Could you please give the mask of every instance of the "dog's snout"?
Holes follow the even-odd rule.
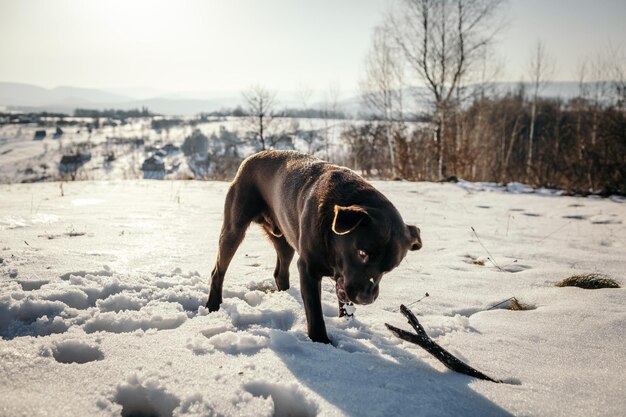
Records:
[[[357,304],[364,305],[372,304],[375,301],[376,297],[372,295],[365,295],[361,293],[357,295],[356,300],[355,300]]]
[[[413,251],[418,250],[422,248],[422,243],[420,229],[417,227],[409,224],[408,228],[411,240],[410,246],[410,250]]]
[[[379,291],[378,286],[376,280],[374,284],[369,280],[365,286],[360,288],[354,287],[348,288],[349,298],[357,304],[364,305],[371,304],[377,299]]]

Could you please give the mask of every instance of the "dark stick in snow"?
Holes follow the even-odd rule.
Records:
[[[497,383],[501,383],[502,381],[493,379],[463,362],[451,354],[431,339],[426,333],[424,329],[415,316],[405,305],[401,305],[400,309],[402,313],[408,320],[410,325],[415,329],[416,335],[407,331],[385,323],[386,327],[394,334],[398,337],[404,340],[418,345],[424,349],[445,365],[448,369],[477,378]]]

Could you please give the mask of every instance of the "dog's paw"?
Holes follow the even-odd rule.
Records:
[[[221,302],[213,302],[210,300],[209,300],[206,305],[206,307],[209,311],[210,313],[213,312],[217,312],[219,309]]]
[[[309,336],[312,341],[317,343],[332,344],[331,340],[329,339],[327,335],[311,335]]]

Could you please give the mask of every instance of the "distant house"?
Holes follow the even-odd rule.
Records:
[[[155,179],[160,180],[164,179],[166,173],[165,168],[165,164],[162,159],[162,158],[156,155],[154,155],[144,160],[141,168],[143,172],[143,179]]]
[[[91,153],[85,152],[76,152],[78,153],[67,155],[63,155],[59,164],[59,172],[66,174],[75,174],[78,169],[87,162],[91,160]]]
[[[180,151],[180,148],[170,143],[167,144],[160,148],[168,154],[173,154]]]
[[[64,132],[63,131],[60,127],[56,127],[56,130],[54,136],[53,134],[53,139],[57,139],[61,138]]]
[[[46,131],[44,130],[37,130],[34,135],[33,140],[43,140],[46,136]]]

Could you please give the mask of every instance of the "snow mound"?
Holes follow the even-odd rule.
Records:
[[[31,291],[39,289],[44,285],[49,283],[49,281],[47,280],[17,280],[17,281],[20,285],[24,291]]]
[[[125,382],[118,385],[115,394],[114,401],[122,407],[121,413],[122,417],[152,416],[165,417],[172,417],[175,409],[179,406],[181,402],[179,398],[166,390],[160,383],[157,377],[153,377],[141,378],[136,375],[131,375]]]
[[[98,313],[91,319],[86,322],[84,326],[84,332],[91,333],[101,331],[117,333],[132,332],[139,329],[143,330],[152,329],[164,330],[165,329],[173,329],[184,323],[187,318],[186,314],[182,312],[180,306],[167,308],[167,306],[149,306],[141,311],[123,311],[118,313],[112,312]]]
[[[264,336],[250,334],[243,332],[238,332],[228,331],[223,333],[213,336],[208,340],[216,349],[228,354],[235,355],[241,354],[250,355],[256,353],[268,345],[268,338]]]
[[[228,313],[231,318],[234,325],[239,328],[244,329],[255,327],[262,327],[273,328],[283,330],[287,330],[291,329],[295,322],[296,318],[293,310],[278,306],[274,309],[262,309],[250,306],[244,303],[231,302],[224,306],[224,310]]]
[[[164,330],[177,328],[189,318],[201,312],[206,296],[206,287],[196,272],[184,274],[179,270],[168,276],[161,274],[156,280],[154,275],[144,274],[134,277],[117,273],[107,267],[97,272],[79,271],[63,273],[57,279],[45,280],[24,280],[6,281],[0,284],[4,289],[0,297],[0,337],[7,339],[22,336],[43,336],[56,333],[63,333],[72,328],[80,328],[86,333],[102,332],[121,333],[152,329]],[[166,280],[172,285],[163,285]]]
[[[270,397],[273,403],[275,417],[287,417],[291,416],[308,417],[315,417],[318,413],[317,407],[315,403],[307,398],[295,382],[287,385],[269,383],[262,381],[247,383],[244,388],[254,396],[267,398]]]
[[[96,305],[101,312],[119,312],[125,310],[139,310],[143,307],[145,300],[134,294],[117,293],[119,294],[114,294],[104,299],[100,299],[96,301]]]

